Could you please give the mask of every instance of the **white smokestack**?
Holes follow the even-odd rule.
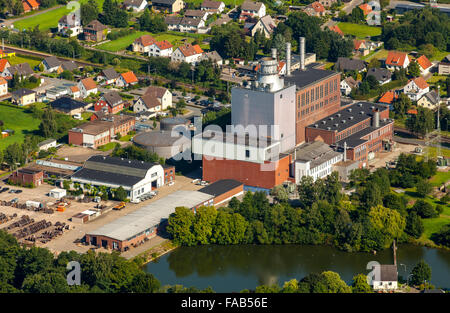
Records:
[[[287,43],[286,44],[286,76],[291,76],[291,43],[289,42]]]
[[[305,70],[305,37],[300,37],[300,66],[301,70]]]
[[[277,49],[276,48],[272,48],[271,50],[272,58],[276,60],[277,58]]]
[[[347,146],[346,142],[344,142],[344,150],[343,161],[346,162],[347,158],[346,156]]]

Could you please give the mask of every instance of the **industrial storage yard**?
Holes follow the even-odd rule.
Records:
[[[99,228],[141,208],[153,202],[163,198],[179,190],[197,190],[203,187],[192,183],[192,179],[182,176],[178,176],[175,184],[171,186],[163,186],[158,189],[158,195],[150,199],[137,204],[127,203],[123,210],[111,210],[120,202],[116,201],[101,201],[100,205],[105,206],[107,213],[101,215],[95,219],[84,224],[73,222],[70,219],[77,214],[89,210],[95,210],[96,203],[91,201],[86,203],[73,200],[69,200],[70,204],[66,208],[64,212],[55,211],[51,214],[46,213],[32,209],[28,210],[0,204],[0,229],[5,229],[17,222],[21,221],[23,223],[6,231],[12,234],[16,233],[21,229],[45,220],[46,227],[32,234],[20,239],[25,243],[48,248],[53,252],[57,254],[63,251],[68,251],[73,250],[79,252],[85,252],[94,246],[87,246],[80,243],[85,234]],[[0,199],[5,202],[9,202],[17,197],[19,204],[24,204],[28,201],[36,201],[50,205],[58,201],[54,198],[47,196],[48,192],[56,187],[44,184],[36,188],[32,189],[10,186],[7,187],[11,189],[19,189],[23,192],[19,194],[4,192]],[[59,235],[44,243],[39,240],[34,242],[25,240],[31,236],[39,237],[44,232],[52,231],[57,228],[59,229],[64,228]],[[13,219],[9,218],[16,215]],[[2,188],[7,185],[1,185]]]

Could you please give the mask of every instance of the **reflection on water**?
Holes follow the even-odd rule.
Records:
[[[201,288],[212,287],[215,291],[224,292],[239,291],[246,288],[252,289],[261,284],[282,283],[293,278],[300,279],[312,272],[321,272],[327,270],[338,272],[343,279],[349,283],[354,275],[358,273],[367,273],[366,264],[370,261],[377,261],[383,264],[393,264],[392,250],[388,249],[380,252],[375,255],[367,253],[350,253],[339,251],[331,247],[288,245],[257,245],[223,246],[208,245],[195,247],[183,247],[161,257],[157,263],[150,263],[145,267],[160,280],[163,285],[170,284],[179,284]],[[399,267],[399,274],[405,277],[405,266],[409,274],[414,265],[422,258],[431,265],[433,272],[432,282],[437,286],[450,287],[450,252],[409,245],[403,245],[398,248],[397,260]]]

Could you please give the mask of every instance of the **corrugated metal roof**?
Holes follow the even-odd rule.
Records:
[[[149,204],[110,223],[103,226],[87,234],[96,236],[94,235],[104,236],[121,241],[127,240],[159,224],[163,219],[167,219],[170,214],[174,213],[176,207],[186,207],[191,208],[203,203],[213,198],[211,195],[196,191],[185,191],[179,190],[163,198]]]

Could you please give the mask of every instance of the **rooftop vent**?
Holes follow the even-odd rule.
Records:
[[[327,127],[327,130],[331,130],[331,127]]]
[[[330,118],[329,116],[329,120],[331,120],[335,119],[331,116]]]
[[[348,108],[348,112],[352,112],[352,108]]]
[[[365,112],[364,111],[360,111],[360,114],[364,114]]]
[[[326,124],[326,121],[324,120],[323,119],[322,124]]]
[[[353,120],[353,118],[355,117],[351,116],[350,115],[349,120]]]
[[[345,123],[346,123],[346,120],[343,120],[340,122]]]
[[[337,127],[338,127],[338,123],[335,123],[334,126]]]
[[[341,115],[341,113],[339,113],[335,115],[337,116],[335,117],[340,117]]]
[[[362,103],[358,103],[358,106],[361,107],[362,107]]]
[[[375,110],[375,106],[371,106],[372,111],[374,108]]]
[[[314,127],[317,128],[318,128],[318,124],[315,124]]]

